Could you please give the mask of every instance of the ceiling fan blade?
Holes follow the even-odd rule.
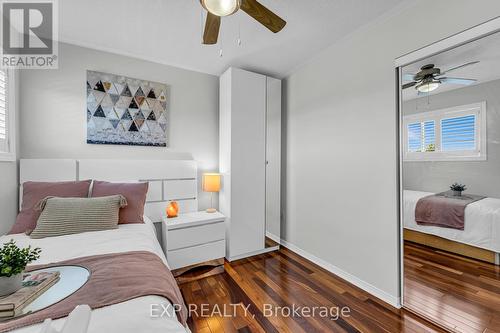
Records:
[[[273,32],[276,33],[282,30],[285,26],[286,22],[267,8],[255,0],[242,0],[241,6],[240,8],[260,23]]]
[[[403,81],[413,81],[415,78],[415,74],[407,73],[405,74],[403,74],[402,77]]]
[[[402,84],[402,89],[406,89],[414,86],[418,83],[414,81],[414,82],[407,83],[403,85]]]
[[[443,77],[445,78],[440,78],[439,80],[444,83],[448,83],[464,85],[470,85],[478,81],[475,79],[456,78],[448,77]]]
[[[211,45],[212,44],[216,44],[218,39],[219,31],[221,22],[221,18],[218,16],[214,15],[209,12],[207,12],[207,16],[205,26],[203,38],[203,44]]]
[[[481,61],[474,61],[462,65],[451,68],[445,71],[440,73],[440,75],[443,75],[452,71],[468,66],[476,64],[480,62]]]

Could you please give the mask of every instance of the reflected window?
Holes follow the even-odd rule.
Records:
[[[408,152],[431,152],[435,151],[435,121],[430,121],[419,122],[408,124]]]
[[[410,161],[443,161],[486,160],[486,141],[485,137],[486,131],[486,107],[484,102],[475,104],[456,107],[447,109],[424,112],[409,115],[404,117],[405,131],[404,135],[405,141],[405,150],[404,159]]]
[[[468,115],[470,116],[456,117],[441,120],[441,133],[442,151],[474,151],[476,148],[476,115]]]

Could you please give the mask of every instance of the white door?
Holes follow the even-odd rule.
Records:
[[[280,176],[281,172],[281,80],[267,77],[267,106],[266,117],[267,121],[266,136],[266,234],[275,239],[280,239],[281,207],[280,191],[281,181]]]
[[[266,125],[266,76],[233,68],[231,80],[231,212],[229,248],[230,259],[264,249],[265,235],[265,191]]]

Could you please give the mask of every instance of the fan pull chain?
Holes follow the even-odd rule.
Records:
[[[242,43],[241,38],[241,20],[238,16],[238,32],[237,45],[240,46],[241,46]]]
[[[203,43],[203,36],[204,32],[203,21],[204,16],[203,13],[203,9],[200,9],[200,37],[202,45]]]
[[[220,48],[219,51],[219,57],[222,58],[223,56],[223,44],[222,33],[219,37]]]

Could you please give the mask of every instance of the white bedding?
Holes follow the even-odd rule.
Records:
[[[468,205],[465,210],[465,230],[460,230],[430,226],[426,226],[418,225],[415,220],[415,210],[418,199],[435,193],[405,190],[403,195],[404,205],[404,228],[434,235],[451,240],[478,247],[499,253],[500,251],[500,199],[492,198],[486,198]]]
[[[41,258],[32,264],[45,264],[84,256],[132,251],[148,251],[157,254],[166,264],[166,259],[156,237],[154,226],[150,220],[145,217],[146,224],[134,224],[122,225],[116,230],[83,233],[79,234],[41,239],[32,239],[23,234],[0,236],[0,245],[11,239],[15,240],[19,246],[31,245],[42,249]],[[88,333],[136,333],[140,332],[157,333],[174,333],[187,331],[175,317],[150,318],[150,304],[168,303],[167,299],[157,296],[146,296],[92,311],[92,315]],[[16,333],[39,333],[41,324],[31,326],[12,331]],[[54,321],[58,329],[62,328],[65,318]]]

